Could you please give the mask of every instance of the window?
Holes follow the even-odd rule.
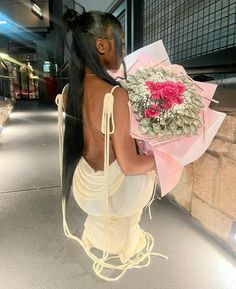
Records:
[[[235,31],[236,23],[236,12],[235,1],[224,1],[216,0],[208,1],[200,0],[196,1],[178,0],[172,0],[168,1],[164,0],[144,0],[143,31],[143,46],[158,40],[162,39],[172,62],[176,62],[223,49],[236,45],[236,35]],[[177,36],[178,40],[174,40]]]

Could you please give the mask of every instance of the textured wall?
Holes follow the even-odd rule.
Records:
[[[186,166],[180,182],[176,188],[171,192],[177,203],[190,212],[192,216],[199,220],[206,229],[222,241],[236,253],[236,245],[230,237],[231,229],[233,221],[236,220],[236,112],[232,112],[227,115],[221,127],[209,148],[202,157],[190,165]]]

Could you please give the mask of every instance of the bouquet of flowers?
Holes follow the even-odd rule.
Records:
[[[128,76],[126,82],[130,100],[131,102],[131,110],[135,115],[140,124],[139,131],[143,134],[147,134],[151,138],[155,137],[161,140],[185,135],[189,136],[198,134],[198,130],[203,124],[199,114],[204,106],[202,100],[202,96],[198,94],[193,82],[189,80],[188,76],[182,72],[178,73],[175,72],[171,64],[167,67],[160,66],[158,67],[150,67],[137,70],[135,74]]]
[[[197,82],[189,77],[182,66],[171,64],[167,53],[161,39],[136,51],[126,56],[125,60],[128,76],[126,80],[123,84],[128,90],[130,102],[129,101],[130,119],[130,133],[132,137],[136,139],[139,147],[140,153],[153,154],[155,158],[157,172],[162,196],[171,191],[179,182],[184,166],[198,159],[207,149],[211,143],[225,117],[224,113],[213,110],[209,108],[209,102],[214,101],[212,98],[216,89],[216,85],[211,83]],[[124,72],[121,67],[118,71],[109,73],[115,78],[122,78]]]

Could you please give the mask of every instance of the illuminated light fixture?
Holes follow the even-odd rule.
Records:
[[[43,14],[41,8],[33,1],[31,1],[31,10],[39,19],[43,19]]]
[[[9,23],[5,20],[0,20],[0,25],[3,25]]]

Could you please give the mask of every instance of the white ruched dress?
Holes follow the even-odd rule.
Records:
[[[156,255],[166,259],[164,255],[152,252],[154,243],[153,238],[150,234],[141,229],[139,223],[143,209],[153,199],[155,187],[156,175],[154,170],[142,175],[125,176],[116,160],[109,165],[109,143],[110,135],[114,132],[115,126],[113,116],[113,92],[116,87],[113,87],[112,91],[104,96],[103,112],[103,116],[101,128],[104,138],[104,171],[96,171],[90,166],[86,160],[82,157],[78,163],[73,176],[72,189],[74,197],[79,206],[88,214],[84,226],[84,231],[81,239],[71,234],[66,222],[65,213],[65,199],[62,203],[64,232],[67,236],[79,242],[93,261],[93,267],[96,274],[103,279],[109,281],[114,281],[120,278],[128,269],[145,267],[149,264],[151,255]],[[111,277],[104,273],[104,269],[118,270],[118,275]],[[58,99],[59,113],[59,126],[62,126],[62,121],[60,115],[62,111],[61,106],[62,97]],[[91,252],[92,247],[102,251],[102,257],[97,256]],[[119,259],[119,264],[114,264],[113,259]]]

